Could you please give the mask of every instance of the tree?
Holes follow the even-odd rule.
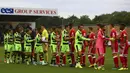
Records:
[[[81,16],[79,20],[80,24],[91,24],[92,22],[90,18],[86,15],[82,15],[84,16]]]

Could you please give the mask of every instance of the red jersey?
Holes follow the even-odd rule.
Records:
[[[93,32],[92,31],[89,35],[90,40],[91,39],[95,39],[96,37],[95,38],[95,33]],[[89,44],[89,46],[94,46],[93,42],[95,41],[90,41]]]
[[[128,35],[126,31],[127,30],[123,30],[122,32],[121,30],[120,37],[120,43],[121,45],[126,44],[128,44]],[[123,38],[126,37],[126,40]]]
[[[84,29],[80,32],[82,32],[82,36],[86,37],[87,35],[87,33],[85,29]],[[84,41],[85,48],[88,44],[87,43],[87,41]]]
[[[118,53],[118,40],[116,40],[117,38],[117,32],[115,28],[112,28],[110,35],[110,37],[115,39],[115,41],[111,41],[111,46],[113,54],[114,53]]]
[[[112,28],[110,35],[111,38],[117,39],[117,32],[115,28]],[[115,42],[111,41],[111,45],[116,44],[118,44],[118,41],[117,40],[113,41]]]
[[[71,37],[75,36],[76,31],[75,30],[73,27],[70,31],[69,36]],[[71,43],[74,39],[71,39],[73,40],[70,40]]]
[[[83,36],[86,37],[87,35],[86,30],[84,29],[81,31]]]

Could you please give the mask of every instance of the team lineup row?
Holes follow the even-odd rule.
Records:
[[[38,64],[37,56],[39,56],[40,64],[45,65],[49,64],[48,63],[48,48],[52,49],[51,50],[51,61],[50,65],[53,66],[65,66],[66,64],[66,58],[68,63],[72,66],[75,66],[75,68],[82,68],[82,66],[85,66],[86,62],[86,56],[85,52],[88,44],[88,52],[87,54],[90,65],[89,67],[94,67],[94,69],[103,70],[105,70],[104,65],[106,49],[105,41],[111,41],[111,44],[113,59],[115,65],[112,69],[124,70],[128,70],[127,55],[128,57],[128,46],[129,48],[128,41],[128,35],[125,29],[125,25],[123,24],[120,25],[120,33],[118,36],[115,27],[114,29],[114,24],[110,24],[111,33],[110,34],[110,38],[106,38],[105,35],[105,26],[101,24],[98,24],[97,27],[98,28],[97,37],[95,34],[92,27],[89,27],[89,34],[88,38],[85,29],[84,31],[83,25],[80,25],[79,24],[77,32],[72,26],[72,25],[73,24],[65,25],[65,26],[63,30],[62,29],[60,34],[58,34],[56,29],[54,26],[51,30],[50,36],[44,26],[42,24],[40,29],[35,29],[36,36],[33,39],[31,36],[32,30],[29,28],[27,28],[25,33],[23,36],[22,33],[23,28],[21,27],[19,27],[17,28],[15,33],[13,35],[13,30],[10,29],[5,33],[4,38],[5,58],[5,62],[9,64],[10,63],[20,63],[21,61],[26,62],[27,65],[31,64],[30,63],[31,60],[33,64],[36,65]],[[119,55],[122,65],[121,69],[120,67],[119,69],[118,52],[118,40],[120,40],[119,44],[120,50]],[[46,63],[44,60],[44,54],[46,57]],[[98,57],[96,59],[96,55],[97,53]],[[73,53],[76,52],[76,54]],[[22,61],[21,59],[22,57]]]

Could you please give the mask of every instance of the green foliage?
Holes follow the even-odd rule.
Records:
[[[88,15],[83,15],[79,17],[81,18],[79,18],[74,15],[67,17],[69,18],[64,18],[59,16],[49,17],[45,16],[47,17],[42,17],[36,20],[36,26],[39,27],[41,23],[42,24],[43,24],[47,27],[55,26],[59,26],[71,23],[75,24],[73,25],[83,24],[87,25],[90,24],[88,25],[93,24],[101,23],[106,24],[111,24],[109,23],[118,24],[123,23],[127,25],[129,25],[130,23],[130,12],[122,11],[120,12],[116,11],[110,14],[106,14],[98,15],[97,17],[97,14],[94,18],[94,19],[91,20]]]

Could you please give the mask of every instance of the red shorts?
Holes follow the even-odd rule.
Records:
[[[121,45],[120,50],[120,54],[127,55],[128,55],[128,51],[129,47],[127,43],[126,46],[125,44],[123,48]]]
[[[118,44],[113,44],[111,45],[112,53],[118,53]]]
[[[87,46],[85,45],[84,44],[81,52],[84,53],[85,53]]]
[[[96,50],[94,46],[89,46],[88,49],[88,54],[95,54],[96,52]]]
[[[74,43],[71,42],[70,47],[70,51],[73,52],[75,51]]]
[[[103,48],[101,49],[97,48],[96,51],[98,55],[105,54],[105,49]]]

